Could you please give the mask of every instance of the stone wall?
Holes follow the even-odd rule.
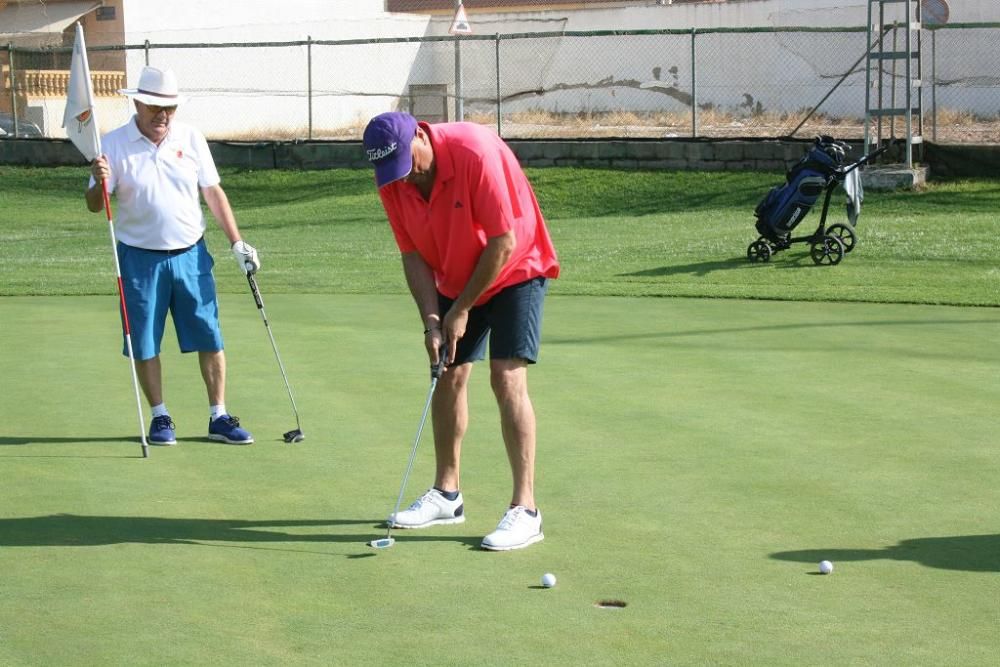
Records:
[[[721,171],[733,170],[784,171],[804,154],[811,140],[664,140],[548,141],[512,140],[508,142],[523,164],[530,167],[577,166],[630,169],[655,169]],[[234,143],[212,141],[210,145],[218,165],[250,169],[273,169],[368,168],[360,142]],[[926,144],[923,162],[929,167],[931,177],[1000,177],[1000,144],[977,145],[957,144]],[[68,140],[43,139],[29,140],[8,140],[0,140],[0,164],[44,166],[85,164],[83,159]],[[849,156],[860,156],[860,146],[855,143]]]

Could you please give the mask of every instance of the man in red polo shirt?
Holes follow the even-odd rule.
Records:
[[[473,123],[420,124],[410,114],[391,112],[374,117],[363,132],[368,159],[374,164],[376,185],[402,257],[404,273],[424,326],[424,343],[432,364],[436,364],[443,345],[448,365],[433,396],[432,413],[436,460],[435,485],[406,509],[388,517],[391,527],[416,528],[465,522],[464,502],[460,489],[460,450],[468,422],[467,386],[473,361],[482,360],[489,340],[491,383],[499,408],[502,434],[513,474],[512,499],[496,530],[484,538],[481,547],[491,550],[520,549],[543,539],[541,516],[534,498],[535,418],[527,387],[527,367],[538,359],[542,310],[548,280],[559,276],[559,263],[532,189],[513,153],[493,130]]]

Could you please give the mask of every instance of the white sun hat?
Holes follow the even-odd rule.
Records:
[[[137,87],[133,89],[118,89],[118,93],[134,99],[144,104],[156,106],[173,106],[187,102],[187,98],[179,94],[176,76],[171,69],[163,69],[147,66],[142,69]]]

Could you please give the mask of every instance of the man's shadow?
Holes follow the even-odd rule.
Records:
[[[745,268],[748,262],[745,256],[721,260],[715,260],[679,265],[672,265],[617,274],[618,277],[659,277],[683,274],[691,274],[697,276],[705,276],[715,271]]]
[[[44,516],[0,519],[0,547],[74,547],[102,546],[127,543],[150,544],[180,544],[195,545],[224,542],[264,545],[299,542],[324,543],[355,543],[362,545],[368,540],[384,536],[385,520],[345,519],[245,520],[145,517],[89,516],[57,514]],[[481,538],[469,536],[411,535],[406,535],[407,541],[446,541],[478,546]],[[354,532],[339,533],[337,527],[364,525],[372,527],[372,535],[360,535]],[[315,531],[320,527],[329,527],[330,530]]]
[[[141,449],[132,449],[140,445],[142,439],[137,435],[123,435],[110,437],[83,436],[79,437],[43,436],[0,436],[0,447],[7,446],[20,446],[36,444],[66,444],[111,443],[129,445],[124,454],[111,454],[104,450],[100,453],[86,454],[73,453],[59,454],[3,454],[3,456],[30,458],[143,458]],[[179,443],[187,442],[212,446],[229,446],[224,443],[210,440],[203,436],[177,437]],[[159,446],[149,443],[154,452]],[[280,442],[281,438],[275,438],[274,442]],[[24,452],[31,451],[25,448]],[[77,452],[81,450],[71,450]]]
[[[806,267],[816,267],[821,266],[812,261],[808,245],[804,245],[801,253],[798,246],[788,251],[779,262],[750,262],[745,255],[731,258],[676,265],[671,265],[617,274],[617,277],[661,277],[688,274],[699,277],[704,277],[711,273],[718,271],[759,267],[769,267],[782,270]]]
[[[815,549],[781,552],[770,554],[773,559],[814,564],[822,560],[830,560],[835,563],[885,559],[914,562],[933,568],[974,572],[1000,572],[1000,534],[917,538],[904,540],[895,545],[878,549]]]

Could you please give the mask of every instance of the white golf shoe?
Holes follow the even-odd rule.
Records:
[[[408,529],[422,528],[437,525],[456,524],[465,522],[463,498],[461,494],[453,501],[447,499],[436,489],[432,488],[411,504],[407,509],[389,516],[388,521],[390,527]]]
[[[541,527],[542,519],[540,510],[537,510],[535,517],[530,515],[526,507],[518,505],[507,510],[498,525],[497,529],[482,540],[481,547],[488,550],[497,551],[505,551],[523,548],[545,539]]]

